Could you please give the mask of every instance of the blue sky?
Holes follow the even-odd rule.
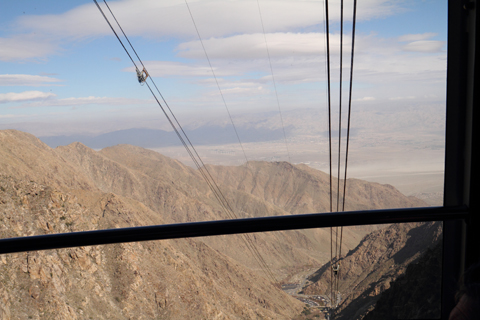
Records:
[[[132,64],[92,1],[2,1],[0,5],[0,129],[17,128],[41,135],[104,132],[127,127],[164,127],[165,121],[148,90],[137,83]],[[287,110],[298,108],[325,107],[325,49],[323,1],[278,0],[274,1],[192,1],[188,2],[213,67],[225,100],[233,115],[251,111],[271,111],[278,110],[265,44],[266,36],[281,108]],[[446,48],[446,1],[428,0],[413,1],[363,0],[358,2],[358,17],[353,101],[359,108],[369,104],[378,106],[403,100],[422,104],[445,103]],[[192,117],[227,116],[225,109],[184,1],[140,1],[127,0],[108,2],[174,112],[185,118]],[[331,1],[332,80],[338,80],[338,33],[339,1]],[[348,76],[352,1],[345,1],[346,15],[346,43],[344,76]],[[259,3],[266,33],[263,34],[258,5]]]

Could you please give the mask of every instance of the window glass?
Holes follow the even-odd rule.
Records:
[[[108,3],[146,66],[144,70],[127,41],[121,38],[138,67],[137,71],[94,4],[78,2],[8,3],[0,12],[0,110],[0,238],[184,222],[330,211],[327,73],[324,3],[318,2],[207,2],[148,4],[125,1]],[[304,319],[325,316],[323,307],[338,303],[338,318],[352,319],[352,312],[374,310],[368,317],[385,319],[385,310],[402,313],[399,317],[410,318],[421,298],[429,298],[418,318],[437,318],[441,226],[440,222],[293,231],[112,245],[0,255],[0,297],[7,302],[0,306],[0,316],[15,318],[49,318],[54,314],[66,318],[164,317],[168,318],[259,317]],[[446,1],[375,2],[359,3],[356,30],[348,178],[345,211],[442,205],[446,74]],[[341,131],[340,177],[344,174],[353,3],[346,1],[342,89],[342,130],[339,126],[340,5],[330,2],[333,212],[341,201],[337,189],[338,135]],[[340,250],[339,291],[331,291],[331,247]],[[149,84],[160,102],[184,140],[197,164],[193,161],[148,90]],[[395,288],[408,288],[411,274],[422,285],[404,301],[405,292],[396,293]],[[104,3],[99,3],[115,29],[122,35]],[[153,78],[163,97],[150,82]]]
[[[114,13],[145,65],[139,74],[156,81],[165,101],[154,91],[172,121],[189,148],[190,158],[145,84],[139,83],[132,63],[94,4],[10,4],[2,10],[1,39],[3,49],[0,58],[3,72],[0,76],[1,129],[15,129],[23,132],[2,132],[2,169],[5,174],[53,187],[100,191],[134,199],[161,213],[166,222],[330,211],[329,155],[327,105],[331,104],[332,144],[332,210],[342,209],[343,180],[337,190],[336,175],[344,176],[353,3],[345,2],[342,92],[342,134],[339,169],[338,152],[340,10],[338,3],[331,3],[329,12],[331,89],[331,99],[327,98],[325,11],[322,3],[260,2],[217,3],[203,2],[169,4],[165,8],[126,2],[112,2],[110,7],[100,6],[118,33],[122,34],[108,8]],[[392,185],[405,195],[416,195],[417,199],[407,198],[389,187],[352,180],[347,185],[345,210],[440,205],[443,177],[446,47],[446,4],[432,1],[399,3],[381,2],[358,5],[356,31],[348,176]],[[123,35],[122,40],[136,64],[141,65]],[[172,159],[194,168],[194,159],[203,172],[195,172]],[[55,150],[43,145],[26,133],[33,134]],[[171,158],[166,158],[137,147],[153,150]]]
[[[335,319],[348,319],[371,312],[370,319],[403,318],[437,318],[440,306],[440,273],[442,225],[438,222],[344,228],[343,246],[338,274],[338,290],[331,288],[330,247],[330,229],[300,230],[202,238],[142,242],[7,254],[0,256],[0,292],[3,302],[0,307],[0,313],[4,318],[21,319],[49,319],[53,317],[91,319],[155,318],[178,319],[203,319],[218,316],[233,318],[245,318],[268,317],[276,319],[324,319],[329,306],[338,304]],[[261,260],[253,257],[244,240],[247,236],[252,248],[257,251]]]

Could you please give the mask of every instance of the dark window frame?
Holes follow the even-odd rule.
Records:
[[[454,305],[454,296],[457,286],[457,281],[465,267],[480,260],[480,250],[476,246],[480,232],[474,229],[480,226],[480,215],[476,214],[479,206],[479,194],[477,185],[479,168],[471,164],[480,163],[473,150],[478,150],[478,139],[474,137],[478,129],[474,124],[478,111],[473,108],[477,106],[480,89],[475,77],[479,72],[479,67],[475,63],[475,52],[478,46],[476,39],[479,35],[477,22],[478,18],[477,1],[450,0],[448,6],[448,47],[445,169],[444,207],[360,211],[336,213],[311,214],[200,222],[166,225],[78,232],[14,238],[0,239],[0,254],[8,253],[127,242],[247,233],[340,226],[414,222],[419,221],[443,221],[444,227],[442,301],[442,319],[447,319],[450,311]]]

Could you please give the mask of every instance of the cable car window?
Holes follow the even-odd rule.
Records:
[[[21,143],[28,151],[11,150],[7,155],[13,159],[33,151],[37,156],[25,160],[25,166],[5,164],[5,173],[58,186],[109,192],[137,200],[162,214],[167,221],[177,222],[317,212],[442,205],[445,117],[446,59],[446,4],[433,1],[364,4],[332,2],[282,3],[258,2],[219,4],[198,2],[169,5],[163,9],[144,7],[135,3],[107,1],[59,7],[12,5],[2,22],[4,50],[0,59],[5,72],[2,76],[2,129],[14,129],[35,135],[45,146],[23,132],[3,132],[5,143]],[[169,196],[185,199],[182,209]],[[131,10],[156,13],[134,15]],[[226,26],[225,16],[232,17]]]
[[[186,239],[125,243],[7,254],[1,255],[0,265],[1,293],[5,300],[0,312],[13,318],[24,319],[33,318],[46,319],[57,316],[105,319],[131,317],[206,318],[219,313],[237,317],[246,316],[250,318],[261,316],[279,319],[326,319],[330,313],[334,319],[351,319],[361,316],[387,318],[393,314],[405,319],[424,318],[439,318],[441,290],[442,230],[442,222],[429,222],[370,226],[346,227],[341,265],[333,269],[330,260],[329,244],[330,229],[318,229],[257,233],[251,237],[253,247],[245,245],[243,239],[248,234]],[[106,212],[106,220],[123,224],[116,213]],[[96,212],[88,212],[79,223],[92,223]],[[130,216],[132,220],[143,219],[143,214],[137,213]],[[14,230],[16,224],[8,219],[5,225]],[[49,223],[56,229],[61,227],[52,218]],[[252,248],[258,252],[252,255]]]
[[[432,2],[377,3],[373,6],[346,1],[342,12],[339,2],[278,3],[258,1],[237,3],[189,2],[152,8],[145,4],[97,1],[63,6],[11,4],[1,13],[0,90],[0,157],[1,176],[0,202],[3,239],[28,236],[125,227],[324,212],[434,206],[443,205],[447,16],[446,3]],[[3,268],[16,260],[33,280],[24,298],[38,299],[47,271],[27,269],[41,260],[52,262],[51,280],[55,263],[77,258],[85,273],[96,255],[89,246],[44,253],[2,256]],[[200,241],[181,240],[202,252],[205,243],[235,260],[233,245],[249,249],[251,260],[268,267],[262,257],[261,236],[224,236],[223,248]],[[358,229],[334,228],[329,231],[338,245]],[[319,237],[316,231],[287,235],[306,245]],[[112,253],[130,247],[129,259],[135,259],[135,246],[149,246],[137,243],[107,246]],[[329,263],[334,276],[342,274],[341,257]],[[121,286],[114,284],[115,301],[125,303]],[[157,307],[167,308],[167,299],[158,293]],[[6,315],[17,308],[11,305],[0,310]],[[285,265],[283,270],[306,265],[304,261],[295,266]],[[4,277],[27,277],[6,272]],[[116,274],[130,272],[120,266]],[[278,274],[267,272],[267,278]],[[175,252],[175,260],[183,255]]]

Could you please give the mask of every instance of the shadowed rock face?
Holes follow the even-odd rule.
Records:
[[[442,244],[441,242],[431,249],[424,253],[417,263],[410,264],[406,270],[405,274],[401,276],[391,283],[391,287],[381,294],[375,305],[375,308],[365,316],[364,320],[403,319],[439,319],[441,316],[441,289],[442,281],[441,277],[442,273],[441,267],[442,261]]]
[[[364,237],[358,246],[349,252],[341,261],[341,268],[339,289],[344,299],[338,309],[337,319],[361,319],[368,311],[372,309],[380,294],[390,287],[391,282],[403,274],[410,263],[417,260],[422,253],[440,242],[442,231],[441,222],[431,222],[427,223],[409,223],[392,225],[387,228],[375,231]],[[312,283],[305,288],[304,292],[308,294],[330,294],[331,275],[329,262],[312,275],[309,279]],[[433,268],[428,272],[436,272],[439,268]]]
[[[54,318],[54,314],[73,319],[96,318],[159,318],[224,319],[247,318],[290,318],[301,311],[302,304],[269,283],[240,236],[215,237],[113,245],[5,255],[0,260],[0,299],[7,301],[0,310],[7,318]],[[219,219],[226,218],[207,185],[196,170],[149,150],[129,145],[122,145],[95,151],[79,143],[52,149],[31,135],[13,130],[0,131],[0,216],[3,222],[0,231],[2,238],[40,234]],[[286,163],[250,162],[247,167],[208,166],[239,218],[326,211],[328,189],[325,174],[305,166]],[[252,235],[253,241],[278,280],[288,277],[290,270],[308,265],[323,265],[329,258],[329,230],[302,230]],[[419,206],[425,204],[417,199],[406,197],[390,186],[350,179],[347,192],[350,197],[347,209],[366,209]],[[344,250],[354,249],[364,235],[376,228],[357,227],[344,230]],[[412,257],[405,258],[400,254],[392,263],[403,263]],[[356,265],[351,263],[351,276],[359,276]],[[398,233],[404,232],[407,239],[410,229],[401,229]]]

